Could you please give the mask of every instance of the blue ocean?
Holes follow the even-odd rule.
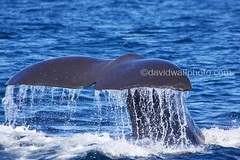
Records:
[[[240,24],[240,0],[234,0],[147,0],[103,0],[99,1],[81,0],[25,0],[19,1],[1,0],[0,19],[0,140],[0,160],[56,160],[99,159],[103,160],[114,159],[130,160],[131,159],[148,160],[167,159],[172,160],[189,159],[219,159],[240,160]],[[92,87],[86,88],[72,89],[57,87],[22,85],[6,86],[5,84],[11,77],[24,68],[35,63],[55,58],[70,56],[80,56],[112,60],[129,53],[138,54],[148,59],[164,59],[180,67],[190,79],[193,90],[184,92],[184,104],[192,118],[205,136],[205,143],[201,145],[169,146],[162,143],[134,139],[132,135],[131,121],[126,106],[125,92],[117,90],[96,90]]]

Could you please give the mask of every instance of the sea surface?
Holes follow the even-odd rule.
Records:
[[[42,159],[120,159],[124,160],[135,159],[169,159],[173,160],[186,159],[223,159],[235,160],[240,159],[240,18],[240,0],[234,0],[103,0],[99,1],[81,0],[53,0],[25,0],[17,1],[1,0],[0,15],[0,132],[0,160],[19,159],[23,160]],[[6,87],[4,83],[16,73],[25,67],[40,61],[66,56],[84,56],[105,59],[114,59],[128,53],[135,53],[150,58],[165,59],[182,68],[191,81],[193,89],[189,93],[184,93],[186,97],[185,104],[191,116],[202,131],[206,138],[204,145],[175,147],[165,146],[161,144],[134,140],[131,135],[131,124],[125,104],[124,93],[119,91],[95,91],[92,87],[85,89],[70,89],[53,87],[27,86],[23,85]]]

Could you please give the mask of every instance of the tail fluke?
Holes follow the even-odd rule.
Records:
[[[93,85],[96,90],[108,89],[115,89],[119,90],[128,88],[139,87],[149,87],[168,88],[185,91],[186,90],[191,90],[191,84],[187,76],[183,72],[182,70],[173,64],[167,61],[158,59],[146,59],[141,56],[134,54],[128,54],[118,58],[115,60],[104,60],[86,57],[66,57],[43,61],[32,65],[22,70],[13,76],[5,85],[14,85],[21,84],[30,85],[51,86],[69,88],[86,88]]]

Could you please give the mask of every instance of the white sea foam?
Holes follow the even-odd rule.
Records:
[[[240,127],[226,130],[222,129],[220,129],[216,127],[217,128],[205,129],[202,130],[204,135],[205,135],[205,143],[208,144],[212,144],[219,145],[225,147],[231,147],[240,148]]]
[[[15,155],[21,159],[31,159],[33,155],[38,156],[44,155],[48,158],[59,159],[66,159],[75,157],[80,156],[84,157],[88,151],[98,151],[107,156],[111,158],[132,157],[148,157],[154,155],[162,158],[164,154],[171,154],[205,152],[204,146],[194,147],[195,146],[190,146],[183,148],[174,148],[163,146],[157,143],[151,143],[147,141],[137,142],[132,140],[120,139],[114,139],[110,137],[108,133],[98,134],[85,133],[83,134],[75,134],[71,136],[64,137],[56,136],[49,136],[42,132],[37,132],[34,130],[29,130],[25,127],[19,127],[13,128],[9,126],[0,125],[0,144],[6,153]],[[209,144],[220,145],[226,147],[240,147],[240,128],[232,129],[228,130],[224,130],[216,128],[212,128],[210,129],[204,129],[203,132],[206,137],[206,144],[209,145]],[[49,154],[49,150],[53,150],[55,151]]]
[[[95,93],[95,104],[100,123],[103,120],[102,117],[108,117],[116,123],[115,134],[114,136],[110,135],[109,132],[87,132],[83,134],[76,134],[64,136],[52,135],[50,136],[45,133],[29,129],[23,126],[13,128],[9,126],[0,125],[0,147],[2,151],[15,156],[14,158],[25,159],[32,159],[42,157],[52,159],[67,159],[75,157],[84,157],[90,151],[97,151],[111,158],[132,157],[146,157],[153,156],[162,157],[166,154],[171,154],[205,152],[205,145],[197,147],[195,146],[167,146],[160,142],[154,142],[147,140],[138,140],[126,139],[124,131],[132,128],[125,108],[126,92],[114,91],[108,92],[104,91]],[[54,106],[60,99],[60,103],[66,103],[63,105],[71,107],[77,105],[77,101],[80,91],[64,89],[66,90],[59,90],[56,88],[51,89],[49,94],[42,94],[47,90],[43,87],[38,87],[20,86],[16,92],[14,86],[8,86],[5,97],[3,101],[6,118],[6,122],[15,123],[17,117],[19,117],[18,110],[25,108],[34,108],[35,104],[47,99],[50,100],[50,107]],[[224,147],[231,147],[240,148],[240,128],[225,130],[217,128],[205,129],[202,130],[206,138],[206,145],[220,145]],[[109,115],[103,115],[103,107],[106,103],[110,109],[107,113]],[[101,94],[106,94],[106,96],[103,104]],[[46,91],[49,93],[49,89]],[[58,97],[57,99],[53,97]]]
[[[104,133],[100,135],[96,134],[87,133],[83,134],[75,134],[71,136],[66,137],[52,136],[48,136],[47,134],[33,130],[29,130],[24,127],[16,127],[15,129],[10,126],[6,126],[0,125],[0,144],[6,153],[14,155],[20,159],[30,159],[34,156],[39,156],[44,155],[48,158],[59,159],[67,159],[75,157],[80,156],[84,157],[88,151],[98,151],[106,156],[111,158],[132,157],[148,157],[153,155],[158,156],[162,156],[162,154],[174,154],[190,152],[193,153],[198,152],[202,152],[204,148],[200,147],[176,148],[166,148],[166,146],[162,146],[161,144],[141,143],[130,140],[122,139],[114,139],[110,137],[108,133]],[[54,150],[54,152],[50,154],[48,150]]]

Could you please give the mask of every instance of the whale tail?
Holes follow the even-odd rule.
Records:
[[[166,88],[181,91],[191,90],[191,84],[188,78],[181,69],[168,61],[156,59],[145,59],[144,57],[134,54],[128,54],[118,58],[115,60],[106,60],[84,57],[68,57],[58,58],[37,63],[30,66],[22,70],[13,76],[5,85],[31,85],[50,86],[68,88],[86,88],[94,84],[94,89],[101,90],[107,89],[120,90],[144,87],[157,88]],[[181,119],[182,115],[171,116],[171,110],[166,105],[166,101],[172,102],[172,100],[167,100],[163,97],[156,97],[155,94],[156,94],[155,90],[151,91],[152,94],[144,94],[140,89],[133,93],[129,92],[127,100],[128,109],[132,123],[133,134],[135,137],[140,139],[148,137],[158,140],[160,139],[164,139],[170,143],[175,143],[174,139],[181,137],[182,131],[181,127],[183,126],[182,122],[176,120]],[[186,124],[187,128],[185,133],[189,137],[191,142],[195,144],[203,144],[204,138],[201,132],[189,115],[184,112],[183,116],[187,119]],[[164,117],[159,117],[162,108],[163,110]],[[153,99],[152,105],[146,101],[149,99]],[[170,106],[181,108],[177,105],[174,104]],[[147,108],[151,108],[148,113]],[[168,138],[163,138],[165,134]],[[170,136],[174,136],[172,140]]]
[[[31,85],[50,86],[68,88],[86,88],[93,85],[96,90],[108,89],[114,89],[119,90],[137,87],[146,87],[169,88],[182,91],[191,90],[191,84],[188,78],[181,69],[168,61],[156,59],[148,59],[136,54],[128,54],[120,57],[115,60],[107,60],[85,57],[65,57],[48,60],[34,64],[22,70],[13,76],[5,85]]]

